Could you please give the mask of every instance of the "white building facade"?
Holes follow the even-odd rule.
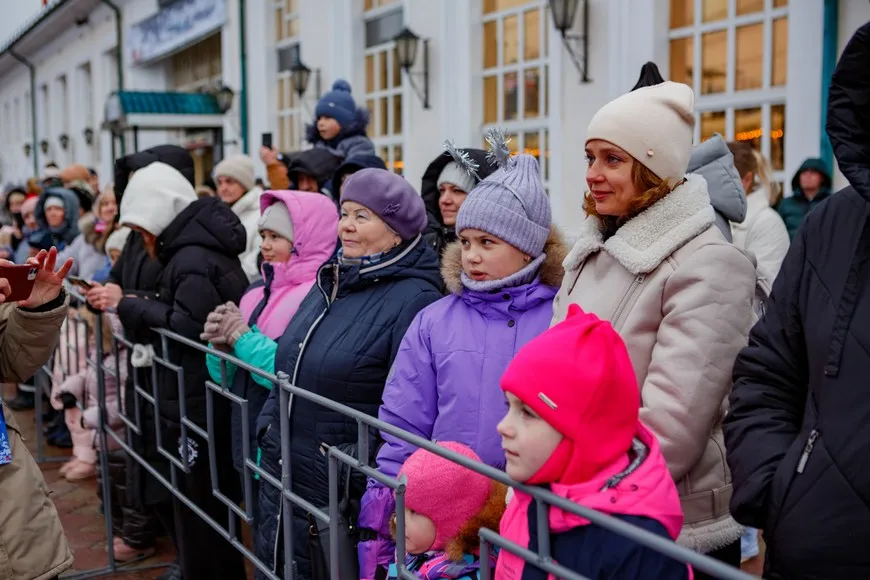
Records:
[[[55,33],[38,41],[18,42],[36,68],[37,142],[32,141],[29,69],[4,51],[0,57],[0,149],[4,183],[33,175],[33,158],[24,154],[29,143],[41,162],[83,162],[109,174],[113,148],[109,131],[102,128],[105,102],[118,87],[118,54],[126,91],[199,91],[222,85],[235,91],[234,104],[221,121],[222,143],[210,142],[205,133],[180,128],[142,133],[135,144],[127,135],[125,151],[171,141],[188,147],[199,158],[198,178],[204,178],[218,155],[248,150],[255,158],[263,133],[272,133],[276,147],[286,152],[304,147],[304,126],[311,121],[317,97],[341,77],[351,83],[356,103],[371,111],[370,136],[389,167],[416,184],[446,138],[462,146],[482,146],[482,135],[492,124],[506,127],[515,148],[537,156],[553,203],[554,219],[570,231],[580,222],[585,170],[583,146],[587,124],[598,107],[634,86],[643,62],[656,61],[665,77],[691,85],[696,93],[696,141],[715,133],[750,142],[771,159],[777,180],[787,182],[805,157],[824,156],[824,78],[855,28],[870,20],[870,3],[857,0],[588,0],[588,25],[584,27],[582,0],[570,36],[588,31],[586,83],[571,56],[583,56],[582,45],[572,40],[570,53],[552,22],[548,0],[118,0],[125,46],[118,52],[115,13],[103,0],[55,0]],[[135,27],[180,2],[188,2],[201,11],[218,2],[225,16],[199,32],[166,25],[159,54],[139,63],[131,52]],[[392,38],[406,27],[428,42],[428,109],[414,87],[422,89],[424,65],[422,47],[412,70],[414,83],[398,64]],[[312,71],[302,95],[293,84],[291,69],[300,62]],[[91,146],[83,138],[87,127],[96,130]],[[62,133],[71,137],[65,150],[57,140]],[[242,20],[244,24],[244,68],[242,56]]]

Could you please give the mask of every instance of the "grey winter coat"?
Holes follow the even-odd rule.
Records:
[[[79,228],[82,232],[60,254],[58,260],[60,264],[71,256],[74,260],[73,266],[70,271],[70,275],[88,280],[92,279],[95,273],[104,268],[109,262],[105,250],[105,238],[101,233],[96,231],[96,218],[91,214],[79,220]]]
[[[733,156],[721,135],[715,133],[711,138],[693,148],[687,172],[701,175],[707,182],[707,187],[711,202],[716,214],[715,224],[727,241],[732,242],[731,226],[729,222],[743,223],[747,212],[747,200],[740,176],[734,164]]]

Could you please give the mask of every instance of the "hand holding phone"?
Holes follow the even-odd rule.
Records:
[[[94,287],[94,284],[82,278],[70,276],[68,280],[71,284],[77,287],[86,293],[89,290]]]
[[[38,268],[30,264],[18,265],[14,265],[7,261],[0,262],[0,298],[0,302],[4,303],[21,301],[29,298],[33,289],[38,273]]]

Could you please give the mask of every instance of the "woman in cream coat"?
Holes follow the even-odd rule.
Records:
[[[693,136],[693,92],[685,85],[669,82],[632,91],[604,106],[591,121],[586,141],[588,191],[584,207],[588,216],[575,245],[564,262],[566,274],[554,304],[554,324],[563,320],[571,303],[610,321],[625,340],[637,377],[643,404],[641,419],[658,437],[670,471],[678,486],[686,519],[679,543],[739,567],[741,527],[728,514],[731,489],[721,427],[731,383],[731,370],[737,354],[746,341],[753,320],[752,307],[756,278],[753,260],[725,240],[714,224],[714,213],[703,177],[686,174]]]

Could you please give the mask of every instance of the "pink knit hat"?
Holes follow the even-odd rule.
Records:
[[[444,550],[450,540],[456,537],[462,528],[485,507],[492,489],[492,482],[486,477],[423,449],[418,449],[405,462],[398,475],[407,476],[407,485],[405,493],[405,504],[407,508],[427,517],[434,523],[437,535],[431,550]],[[480,458],[473,450],[462,444],[454,442],[439,442],[440,446],[479,462]]]

